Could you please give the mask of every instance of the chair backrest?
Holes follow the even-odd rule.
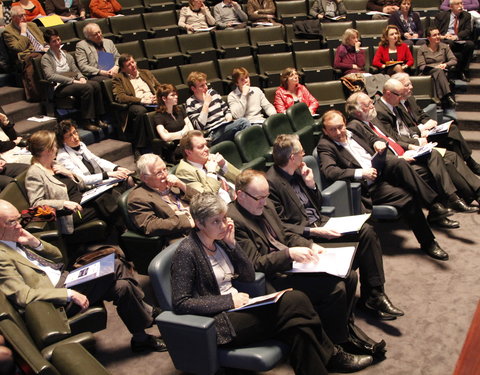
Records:
[[[216,144],[209,148],[211,154],[219,153],[230,163],[239,169],[241,169],[243,164],[240,154],[234,142],[230,141],[224,141]]]
[[[77,36],[81,39],[85,39],[85,37],[83,33],[83,28],[89,23],[96,23],[100,28],[104,37],[107,37],[113,35],[111,31],[109,23],[107,18],[99,18],[97,19],[90,19],[82,21],[73,22],[74,28],[75,26]]]
[[[264,93],[267,99],[270,103],[274,103],[275,94],[277,89],[277,87],[267,87],[269,88],[264,88]]]
[[[379,37],[382,35],[383,31],[388,24],[388,20],[360,20],[356,21],[356,28],[359,32],[362,37],[370,36],[375,36]]]
[[[177,241],[170,245],[159,253],[151,262],[148,268],[148,272],[151,284],[160,307],[164,311],[172,311],[173,307],[172,302],[171,277],[170,269],[173,257],[177,248],[182,241]]]
[[[184,53],[188,53],[188,51],[192,51],[206,49],[214,49],[214,45],[211,34],[207,32],[202,32],[200,33],[190,34],[186,34],[178,35],[178,39],[181,51]]]
[[[141,14],[133,14],[135,15],[130,15],[119,17],[110,17],[109,19],[112,30],[114,34],[128,33],[129,31],[133,31],[141,29],[145,29],[144,21]]]
[[[286,114],[290,122],[293,129],[295,130],[299,130],[305,127],[313,127],[315,122],[311,113],[307,105],[302,102],[298,102],[292,106],[287,109]]]
[[[295,62],[297,69],[300,70],[303,68],[312,68],[325,67],[332,68],[331,54],[330,49],[323,49],[321,50],[314,50],[296,51],[294,52]]]
[[[216,44],[217,48],[228,47],[234,47],[238,45],[246,45],[244,44],[250,45],[250,41],[248,32],[247,28],[242,28],[238,29],[229,29],[216,31],[214,35],[215,35]]]
[[[130,189],[126,191],[118,198],[118,206],[123,219],[127,229],[136,233],[138,232],[138,230],[135,225],[134,225],[128,212],[128,197],[132,189]]]
[[[325,23],[321,23],[321,32],[324,37],[325,38],[329,40],[341,40],[342,36],[344,32],[347,28],[352,28],[353,26],[353,22],[349,21],[350,22],[337,22]]]
[[[179,67],[183,82],[187,82],[188,75],[194,71],[204,72],[207,76],[207,82],[220,78],[217,71],[216,65],[214,61],[204,61],[206,62],[201,62],[193,64],[189,64],[180,66]]]
[[[262,157],[267,154],[268,154],[270,150],[270,146],[262,127],[256,126],[251,126],[241,131],[236,133],[234,140],[244,161],[247,162],[251,161],[258,157]]]
[[[250,75],[254,74],[258,74],[258,73],[253,56],[246,56],[242,57],[232,58],[226,59],[222,59],[218,60],[219,69],[220,73],[220,77],[225,80],[231,78],[231,75],[234,68],[239,66],[243,67],[249,71]]]
[[[149,30],[159,26],[170,26],[177,25],[177,21],[176,12],[173,10],[169,10],[167,11],[155,12],[149,13],[145,13],[142,15],[144,20],[146,30]]]
[[[271,26],[273,27],[255,28],[250,28],[249,31],[250,36],[251,44],[255,46],[259,42],[268,42],[281,41],[285,41],[285,36],[283,26]]]
[[[305,0],[291,0],[289,1],[277,1],[276,4],[277,11],[277,15],[280,19],[288,17],[290,18],[299,17],[299,19],[305,19],[307,15],[307,8]]]
[[[294,67],[295,64],[292,52],[280,52],[282,53],[263,54],[257,56],[259,68],[259,71],[263,74],[266,72],[279,72],[283,71],[286,67]]]
[[[179,85],[183,84],[183,81],[177,66],[173,66],[171,67],[170,67],[159,69],[152,70],[151,72],[159,82],[167,82],[172,84],[176,86]]]
[[[294,132],[294,131],[288,118],[284,113],[278,113],[268,117],[265,121],[263,125],[264,130],[270,144],[273,145],[274,142],[277,136],[281,134],[290,134]]]
[[[132,55],[135,59],[136,60],[145,58],[146,56],[140,41],[136,40],[138,41],[134,41],[122,43],[117,43],[116,46],[119,53],[120,54],[126,53]]]
[[[166,37],[144,40],[143,43],[145,50],[145,54],[147,58],[152,58],[156,55],[163,55],[175,53],[179,53],[180,50],[176,36],[170,36]]]

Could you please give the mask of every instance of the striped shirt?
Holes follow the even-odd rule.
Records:
[[[221,97],[217,92],[212,90],[212,100],[209,106],[208,114],[202,113],[203,101],[198,100],[193,94],[186,102],[186,109],[187,115],[195,128],[200,130],[204,130],[208,135],[212,130],[221,126],[227,122],[225,116],[230,113],[228,105],[223,101]]]

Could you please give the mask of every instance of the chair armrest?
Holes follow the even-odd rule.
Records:
[[[71,332],[66,316],[61,313],[52,303],[43,301],[35,301],[26,305],[24,319],[30,333],[38,348],[42,349],[44,347],[60,341],[70,336]]]
[[[323,199],[323,203],[327,206],[331,206],[335,207],[335,216],[348,216],[352,214],[352,207],[350,198],[350,194],[347,183],[344,181],[336,181],[321,192]]]
[[[335,216],[335,207],[331,206],[322,206],[321,209],[320,213],[323,215],[331,217]]]
[[[100,362],[96,359],[81,345],[77,343],[69,343],[67,344],[61,345],[55,348],[51,359],[52,363],[61,374],[76,375],[106,375],[110,374]]]
[[[85,348],[90,351],[95,352],[95,342],[96,344],[95,336],[90,332],[84,332],[70,337],[46,347],[41,351],[42,356],[47,360],[50,361],[53,354],[57,347],[67,344],[76,343],[80,344]]]
[[[361,184],[357,182],[352,182],[351,184],[350,182],[350,187],[352,200],[352,204],[353,210],[352,214],[357,215],[362,213],[361,192]]]
[[[216,331],[213,318],[194,315],[177,315],[170,311],[163,311],[155,320],[157,325],[168,348],[170,356],[177,370],[193,373],[215,373],[218,368]],[[199,369],[205,369],[205,367],[211,367],[206,371],[199,371]]]
[[[385,219],[390,220],[397,219],[399,215],[397,210],[395,207],[388,205],[374,205],[372,209],[372,216],[377,219]]]
[[[255,272],[255,282],[245,282],[234,280],[233,284],[235,288],[248,294],[252,297],[260,296],[265,294],[266,290],[265,281],[265,275],[260,272]]]

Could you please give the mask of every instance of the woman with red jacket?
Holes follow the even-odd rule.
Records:
[[[397,26],[393,25],[388,25],[384,31],[377,51],[373,59],[373,65],[384,70],[384,73],[391,75],[399,72],[403,72],[414,64],[414,60],[409,48],[406,44],[401,42],[399,30]]]
[[[281,84],[276,91],[274,101],[274,107],[278,113],[285,113],[287,109],[297,102],[305,102],[309,108],[312,115],[315,114],[319,106],[318,102],[305,86],[299,83],[299,77],[295,68],[290,67],[283,70],[281,74]]]
[[[109,17],[114,16],[119,13],[122,9],[121,4],[116,0],[92,0],[89,5],[91,14],[92,17],[99,18],[105,18]]]

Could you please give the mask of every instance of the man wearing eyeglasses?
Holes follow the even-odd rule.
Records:
[[[349,328],[350,315],[353,307],[353,299],[356,291],[357,279],[355,272],[350,272],[344,279],[324,273],[308,274],[291,274],[287,273],[292,267],[292,261],[303,262],[315,261],[323,248],[311,240],[291,231],[283,224],[272,203],[268,198],[270,194],[269,185],[263,172],[246,169],[237,177],[235,186],[237,195],[236,201],[229,203],[228,214],[235,222],[235,237],[239,247],[243,249],[254,265],[256,271],[265,273],[268,284],[276,290],[291,288],[300,290],[307,294],[325,326],[326,333],[334,343],[342,346],[346,351],[350,351],[353,340]],[[361,342],[356,348],[366,354],[371,354],[375,355],[384,353],[385,342],[376,343],[369,339],[369,342]]]
[[[128,211],[132,221],[141,233],[147,236],[163,236],[167,242],[180,238],[188,234],[194,225],[189,209],[190,199],[197,193],[195,189],[185,184],[174,175],[169,174],[166,165],[158,155],[152,154],[144,154],[137,160],[137,170],[142,183],[134,188],[128,196]]]

